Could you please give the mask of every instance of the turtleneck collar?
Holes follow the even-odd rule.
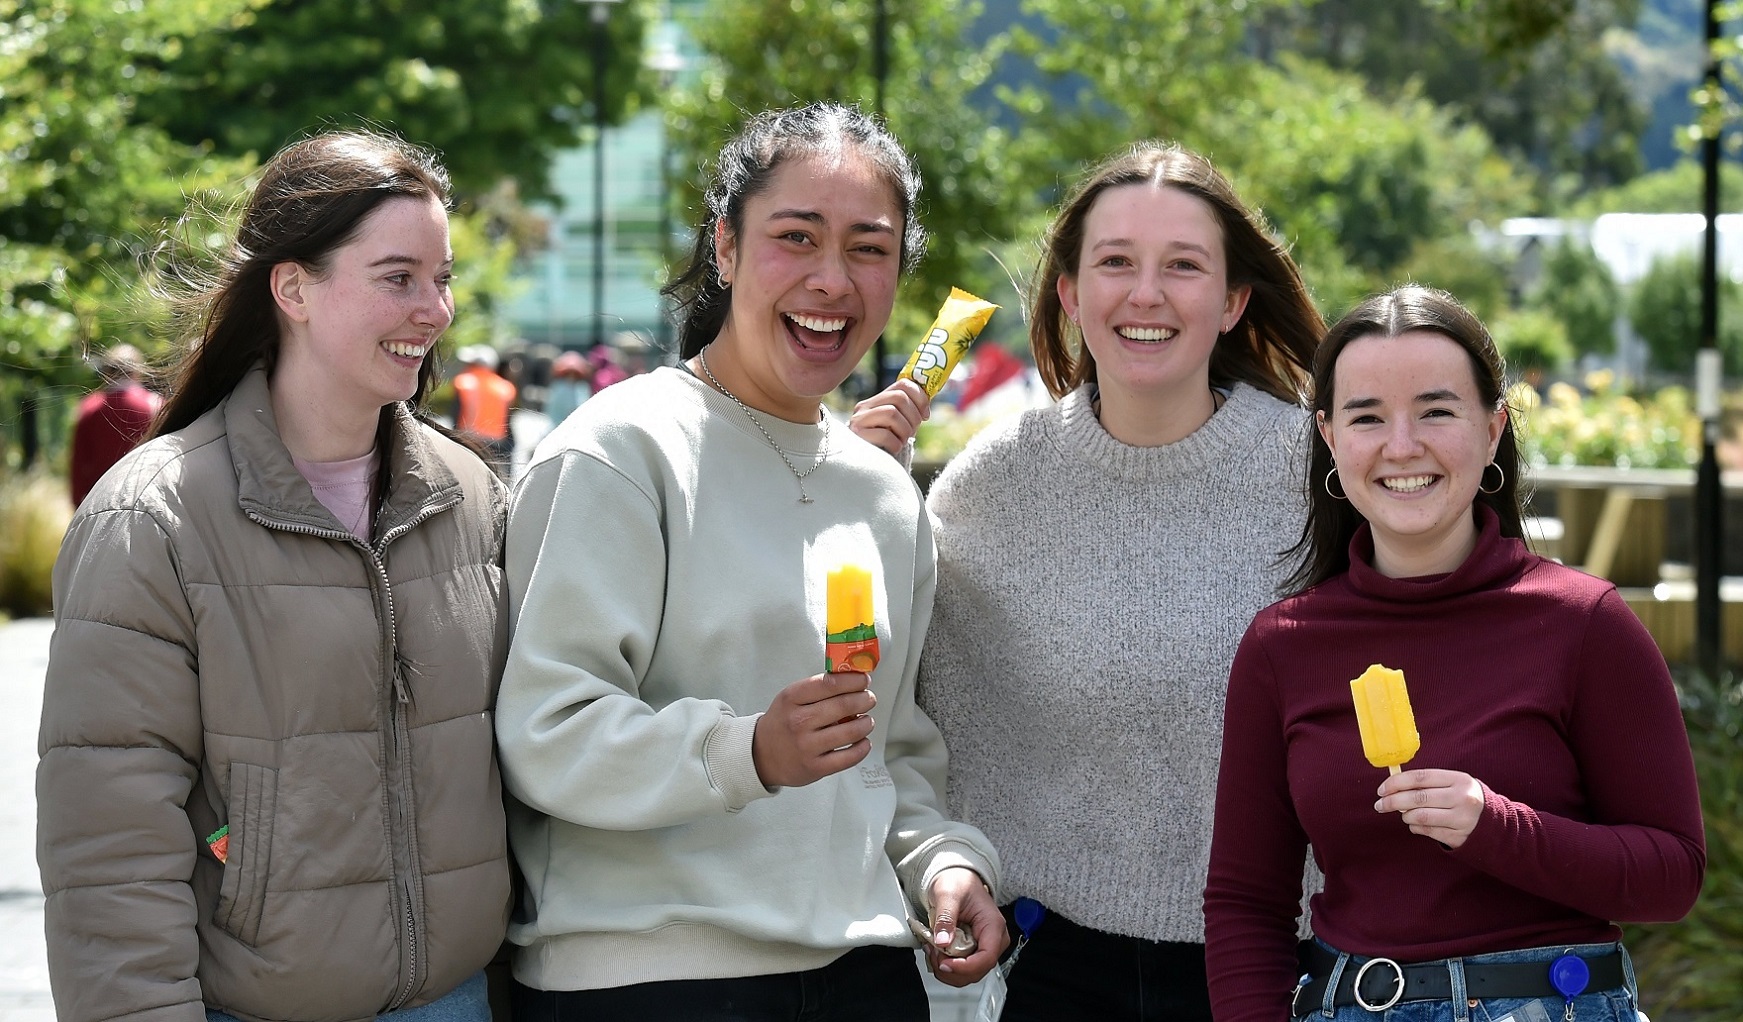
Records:
[[[1478,526],[1477,542],[1471,553],[1457,569],[1449,573],[1408,578],[1393,578],[1383,575],[1373,566],[1374,548],[1370,525],[1364,522],[1352,537],[1349,548],[1348,585],[1360,595],[1383,601],[1411,603],[1432,602],[1502,585],[1524,572],[1536,558],[1521,539],[1500,535],[1498,515],[1486,505],[1476,504],[1474,510]]]

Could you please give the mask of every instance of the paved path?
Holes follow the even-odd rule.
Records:
[[[51,1022],[55,1018],[49,992],[43,933],[43,901],[34,850],[36,740],[51,623],[49,619],[29,619],[0,625],[0,741],[0,853],[0,1022]]]
[[[43,936],[43,901],[34,850],[36,739],[52,621],[48,619],[29,619],[0,625],[0,759],[0,837],[0,1022],[53,1022]],[[975,992],[955,992],[927,978],[935,1022],[972,1022]]]

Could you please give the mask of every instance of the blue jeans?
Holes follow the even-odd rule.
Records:
[[[1536,962],[1548,964],[1565,953],[1590,958],[1620,951],[1626,985],[1608,990],[1589,990],[1574,998],[1571,1004],[1574,1022],[1637,1022],[1637,989],[1631,959],[1618,942],[1536,948],[1447,959],[1455,996],[1447,1000],[1404,1001],[1376,1014],[1358,1006],[1299,1005],[1306,1013],[1295,1017],[1310,1022],[1512,1022],[1563,1022],[1568,1005],[1559,995],[1542,998],[1497,998],[1470,1000],[1458,994],[1464,989],[1463,969],[1474,964]],[[1358,969],[1366,958],[1346,956],[1345,969]],[[1343,954],[1319,941],[1321,947],[1339,955]]]
[[[437,1000],[418,1007],[398,1010],[377,1016],[381,1022],[490,1022],[491,1016],[485,973],[481,971],[464,981],[460,986]],[[236,1018],[222,1011],[209,1008],[205,1011],[207,1022],[239,1022]]]

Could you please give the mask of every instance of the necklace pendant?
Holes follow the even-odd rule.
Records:
[[[802,494],[798,502],[801,504],[810,504],[814,503],[814,499]]]

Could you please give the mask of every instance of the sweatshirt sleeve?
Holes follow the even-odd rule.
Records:
[[[1567,737],[1585,787],[1592,822],[1583,822],[1541,812],[1486,787],[1483,814],[1468,840],[1451,854],[1518,888],[1605,920],[1635,922],[1675,921],[1687,913],[1700,893],[1705,863],[1704,835],[1692,756],[1673,684],[1654,640],[1613,588],[1602,596],[1588,617],[1580,660],[1572,669],[1572,711]]]
[[[199,843],[185,810],[204,753],[194,624],[171,539],[153,518],[139,510],[106,510],[76,518],[64,540],[54,572],[56,619],[46,675],[37,777],[37,855],[43,884],[49,976],[59,1020],[78,1022],[126,1017],[132,1022],[203,1022],[196,909],[191,883]]]
[[[511,642],[495,715],[504,780],[516,799],[551,817],[602,830],[641,830],[672,826],[724,812],[736,812],[755,799],[773,794],[758,780],[750,751],[757,716],[739,717],[721,700],[682,697],[656,710],[639,693],[658,637],[665,598],[666,550],[660,510],[655,498],[618,470],[589,454],[572,451],[534,466],[520,483],[510,510],[505,571],[510,594]]]
[[[996,851],[976,827],[947,819],[943,812],[947,756],[942,734],[916,703],[917,680],[925,634],[931,617],[936,588],[936,556],[929,518],[922,508],[919,523],[910,639],[895,706],[889,713],[889,734],[885,752],[886,764],[897,790],[897,805],[886,848],[910,901],[926,920],[931,917],[926,894],[935,875],[947,868],[962,865],[974,870],[995,893],[999,890],[999,867]]]
[[[1285,1022],[1297,974],[1296,948],[1302,889],[1302,866],[1308,842],[1295,813],[1287,778],[1287,751],[1276,673],[1259,637],[1267,616],[1263,613],[1244,636],[1233,663],[1225,708],[1225,720],[1205,901],[1206,955],[1211,1001],[1217,1022]]]

